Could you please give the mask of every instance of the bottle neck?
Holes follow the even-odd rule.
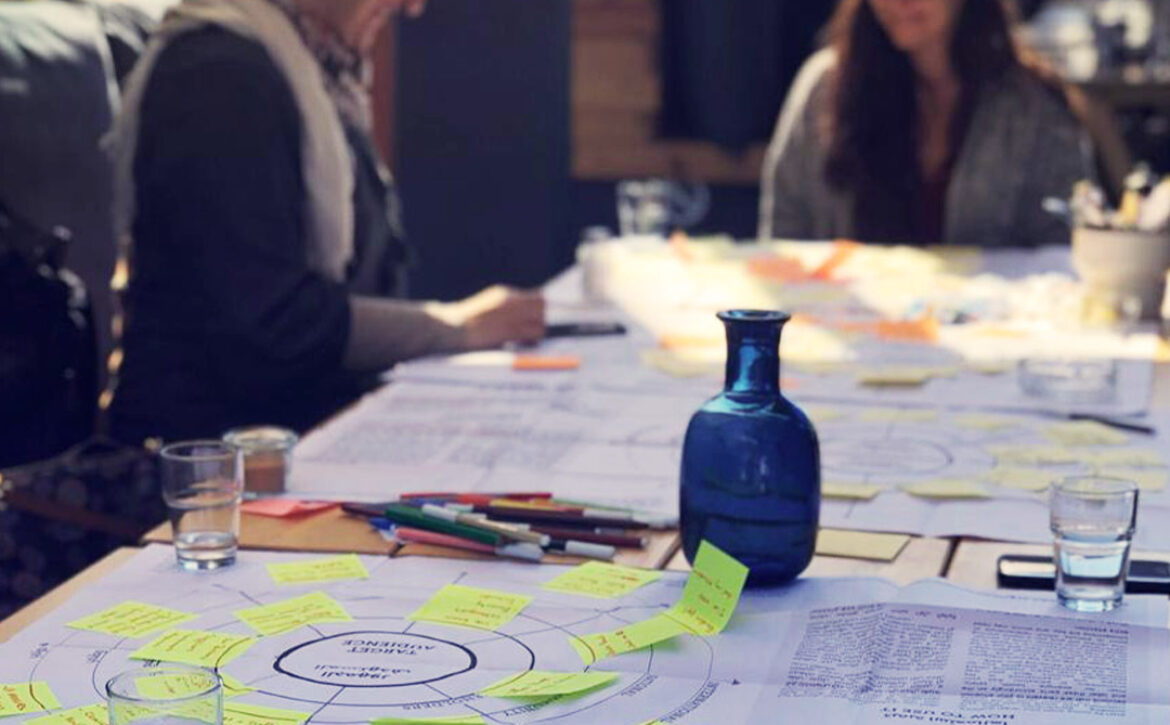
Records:
[[[725,376],[725,393],[748,396],[770,397],[780,393],[780,367],[779,352],[780,330],[778,325],[743,325],[732,322],[727,325],[728,349]]]

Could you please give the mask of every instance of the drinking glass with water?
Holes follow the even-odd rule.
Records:
[[[160,451],[164,499],[168,506],[178,564],[187,569],[197,570],[218,568],[234,563],[238,546],[239,510],[243,487],[242,451],[231,444],[211,440],[176,443],[165,447]]]
[[[1121,603],[1128,573],[1130,546],[1135,529],[1139,490],[1136,483],[1122,479],[1099,477],[1072,477],[1053,486],[1051,506],[1051,528],[1055,538],[1056,590],[1060,603],[1069,609],[1090,612],[1110,611]]]
[[[155,668],[145,668],[124,672],[110,679],[107,686],[109,725],[222,725],[222,686],[219,676],[213,671],[191,666],[171,664]]]

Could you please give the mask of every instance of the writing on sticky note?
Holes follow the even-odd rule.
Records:
[[[905,492],[915,497],[937,499],[976,499],[989,498],[990,494],[986,488],[978,482],[961,479],[933,479],[907,484],[903,484],[900,488]]]
[[[570,637],[569,642],[574,650],[586,665],[591,665],[599,660],[642,649],[671,639],[681,634],[688,633],[688,629],[664,613],[611,631]]]
[[[144,675],[135,679],[135,686],[139,694],[147,698],[160,699],[168,699],[181,698],[202,693],[207,690],[210,684],[209,678],[201,674],[184,674],[180,673],[170,674],[160,674],[144,670]]]
[[[436,718],[408,717],[404,718],[400,717],[378,718],[371,721],[371,725],[427,725],[431,724],[440,725],[485,725],[486,721],[480,715],[465,715],[463,716],[441,717]]]
[[[407,618],[413,621],[424,621],[461,626],[493,631],[508,623],[532,601],[532,597],[491,590],[455,585],[446,585],[419,609]]]
[[[1007,465],[1005,466],[998,466],[989,473],[988,477],[995,485],[1005,488],[1036,492],[1047,490],[1051,484],[1060,479],[1063,474],[1040,468],[1032,468]]]
[[[246,502],[241,505],[241,511],[247,514],[278,518],[306,516],[332,509],[340,505],[336,502],[310,502],[291,499],[260,499]]]
[[[26,725],[108,725],[108,706],[104,703],[99,703],[74,708],[31,719],[25,721]]]
[[[268,572],[276,584],[301,584],[353,579],[364,579],[369,577],[369,573],[357,555],[349,554],[338,556],[283,563],[271,563],[267,565]]]
[[[695,557],[694,565],[686,583],[681,600],[667,611],[666,615],[681,624],[694,634],[708,636],[721,632],[730,620],[737,605],[748,575],[748,568],[709,542],[703,540]]]
[[[1129,441],[1129,437],[1122,432],[1095,421],[1086,420],[1082,421],[1072,421],[1053,424],[1047,427],[1045,434],[1049,439],[1058,444],[1068,446],[1089,446],[1122,445]]]
[[[213,668],[222,666],[244,653],[255,641],[253,637],[204,631],[175,629],[164,633],[130,655],[130,659],[164,661]]]
[[[829,529],[821,529],[818,533],[816,544],[816,554],[820,555],[880,561],[894,561],[909,542],[911,537],[906,535]]]
[[[513,363],[513,369],[517,371],[566,371],[577,370],[581,364],[580,357],[575,355],[552,355],[516,354]]]
[[[589,672],[567,673],[530,670],[517,675],[509,676],[479,691],[479,695],[501,698],[539,698],[557,696],[582,694],[613,683],[618,677],[617,673],[605,672]]]
[[[236,611],[235,616],[262,635],[270,636],[287,632],[309,624],[353,621],[351,617],[341,604],[327,594],[320,592],[314,592],[299,597],[272,604]]]
[[[299,725],[310,718],[311,713],[282,709],[265,707],[234,702],[223,704],[223,725]]]
[[[60,703],[50,688],[47,682],[41,681],[7,684],[0,684],[0,717],[5,717],[45,711],[60,708]]]
[[[882,491],[882,487],[877,485],[834,482],[823,482],[822,487],[822,498],[856,500],[872,500]]]
[[[613,598],[625,595],[661,577],[661,572],[640,569],[594,561],[590,561],[562,574],[544,584],[543,588],[552,590],[601,598]]]
[[[197,615],[134,601],[127,601],[66,624],[71,628],[97,632],[125,638],[139,638],[193,620]]]
[[[1140,490],[1149,491],[1160,491],[1165,489],[1167,485],[1167,480],[1170,475],[1170,470],[1164,469],[1146,469],[1111,467],[1102,467],[1097,469],[1096,474],[1100,476],[1125,480],[1134,482]]]

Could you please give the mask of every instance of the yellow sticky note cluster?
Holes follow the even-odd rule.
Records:
[[[234,612],[235,616],[262,635],[271,636],[291,631],[308,624],[335,622],[349,622],[353,619],[341,604],[324,592],[315,592],[269,605],[260,606]]]
[[[665,641],[684,633],[708,636],[721,632],[728,624],[738,602],[748,575],[748,568],[705,540],[701,544],[682,596],[678,602],[663,614],[607,632],[571,637],[570,644],[586,664],[591,664],[597,660],[640,649]]]
[[[446,585],[426,603],[407,618],[413,621],[425,621],[462,626],[493,631],[508,623],[532,601],[531,597],[503,592],[456,585]]]
[[[103,702],[74,708],[31,719],[25,721],[26,725],[108,725],[108,707]]]
[[[369,574],[362,562],[355,554],[344,555],[310,560],[266,565],[273,582],[279,584],[299,584],[368,578]]]
[[[371,721],[371,725],[485,725],[486,721],[480,715],[459,716],[432,718],[412,717],[402,718],[398,717],[378,718]]]
[[[829,529],[821,529],[818,533],[815,552],[819,555],[882,561],[894,561],[902,550],[909,542],[911,537],[906,535]]]
[[[60,708],[60,704],[46,681],[34,681],[24,683],[0,684],[0,717],[6,717],[56,709]]]
[[[92,631],[124,638],[138,638],[197,619],[197,615],[134,601],[128,601],[66,624],[70,628]]]
[[[1086,420],[1057,423],[1048,426],[1045,432],[1046,437],[1058,444],[1068,446],[1103,446],[1122,445],[1128,442],[1129,438],[1125,433],[1095,421]]]
[[[983,485],[975,481],[959,479],[933,479],[913,483],[903,484],[900,488],[910,495],[921,498],[942,499],[971,499],[990,498],[990,493]]]
[[[311,713],[243,704],[234,702],[223,704],[223,725],[299,725],[310,718]]]
[[[581,565],[558,576],[543,585],[545,589],[600,598],[613,598],[625,595],[649,583],[661,578],[661,572],[633,568],[601,562],[592,561]]]
[[[482,690],[478,694],[489,697],[508,698],[538,698],[581,694],[612,683],[619,677],[616,673],[596,672],[562,673],[530,670],[517,675],[510,676]]]
[[[164,633],[130,655],[130,659],[165,661],[213,668],[222,666],[244,653],[256,641],[252,637],[194,630],[185,630],[175,629]]]
[[[882,487],[874,484],[859,484],[835,482],[823,482],[822,487],[822,498],[853,500],[872,500],[882,491]]]

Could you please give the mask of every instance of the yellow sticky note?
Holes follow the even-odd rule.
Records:
[[[478,694],[489,697],[506,698],[537,698],[581,694],[613,683],[618,677],[617,673],[607,672],[589,672],[565,673],[530,670],[517,675],[512,675],[482,690]]]
[[[996,458],[998,463],[1032,466],[1059,465],[1077,463],[1084,457],[1085,453],[1059,446],[1020,445],[991,446],[987,450]]]
[[[707,541],[702,541],[696,556],[693,568],[688,578],[681,600],[667,611],[666,615],[677,621],[694,634],[708,636],[721,632],[730,620],[737,605],[748,575],[748,568]]]
[[[646,584],[661,578],[661,572],[633,568],[601,562],[592,561],[581,565],[562,574],[544,584],[543,588],[552,590],[601,598],[613,598],[625,595]]]
[[[858,484],[834,482],[823,482],[822,487],[822,497],[833,499],[862,500],[872,500],[883,490],[881,486],[870,484]]]
[[[1121,445],[1129,442],[1129,437],[1120,431],[1095,421],[1085,420],[1083,421],[1072,421],[1053,424],[1047,427],[1044,434],[1055,443],[1067,446],[1088,446]]]
[[[104,703],[98,703],[74,708],[31,719],[25,721],[25,725],[108,725],[108,706]]]
[[[937,420],[938,416],[937,411],[928,409],[871,408],[864,411],[860,414],[859,419],[868,422],[902,422],[906,423],[929,422]]]
[[[984,486],[974,481],[962,480],[936,479],[901,485],[901,489],[911,495],[922,498],[945,499],[968,499],[989,498],[990,494]]]
[[[1141,448],[1115,448],[1106,450],[1088,451],[1082,451],[1078,459],[1089,465],[1100,467],[1165,467],[1168,463],[1157,451]]]
[[[867,368],[859,369],[856,373],[857,382],[863,386],[878,387],[921,387],[935,377],[935,371],[929,368],[919,367],[889,367],[887,368]]]
[[[570,644],[585,664],[590,665],[599,660],[642,649],[689,632],[683,625],[663,613],[648,619],[633,623],[608,632],[575,636],[569,639]]]
[[[998,466],[988,474],[989,480],[999,487],[1038,492],[1047,490],[1053,483],[1061,479],[1064,474],[1041,468],[1030,468],[1011,466]]]
[[[340,603],[324,592],[315,592],[273,604],[246,609],[235,612],[235,616],[262,635],[271,636],[291,631],[308,624],[335,622],[349,622],[353,619]]]
[[[909,542],[911,537],[907,535],[827,529],[820,529],[816,543],[816,553],[820,555],[881,561],[894,561],[902,550]]]
[[[1170,472],[1166,469],[1107,468],[1097,468],[1095,475],[1132,481],[1137,484],[1139,489],[1145,491],[1160,491],[1165,489]]]
[[[841,409],[826,406],[814,405],[804,405],[802,407],[807,416],[817,424],[822,424],[843,418],[845,414]]]
[[[147,698],[162,699],[169,699],[180,698],[203,692],[210,683],[206,677],[198,675],[178,674],[153,674],[148,670],[144,670],[143,675],[135,680],[135,685],[139,693]]]
[[[987,360],[968,360],[965,364],[966,368],[971,371],[982,375],[992,376],[1005,374],[1011,371],[1016,366],[1013,362],[1005,360],[999,360],[989,359]]]
[[[230,698],[240,696],[252,692],[256,689],[248,686],[239,680],[224,672],[219,672],[224,698]]]
[[[987,431],[993,431],[1018,426],[1018,420],[1009,417],[984,414],[963,414],[953,416],[951,419],[957,426]]]
[[[127,601],[96,613],[68,623],[68,627],[128,638],[138,638],[185,623],[198,617],[197,615],[134,601]]]
[[[413,621],[428,621],[494,631],[509,622],[532,601],[531,597],[503,592],[456,585],[446,585],[426,603],[407,618]]]
[[[224,703],[223,710],[223,725],[298,725],[305,722],[310,717],[311,713],[243,704],[236,702]]]
[[[183,630],[175,629],[164,633],[130,655],[130,659],[165,661],[212,668],[223,666],[245,652],[255,641],[253,637],[193,630]]]
[[[350,554],[340,556],[301,561],[266,565],[269,573],[276,584],[301,584],[353,579],[364,579],[369,577],[368,572],[357,555]]]
[[[397,717],[371,719],[371,725],[428,725],[432,724],[439,725],[485,725],[486,721],[480,715],[466,715],[464,716],[441,717],[435,718],[411,717],[403,718]]]
[[[46,681],[42,681],[7,684],[0,685],[0,717],[5,717],[57,709],[62,707]]]

